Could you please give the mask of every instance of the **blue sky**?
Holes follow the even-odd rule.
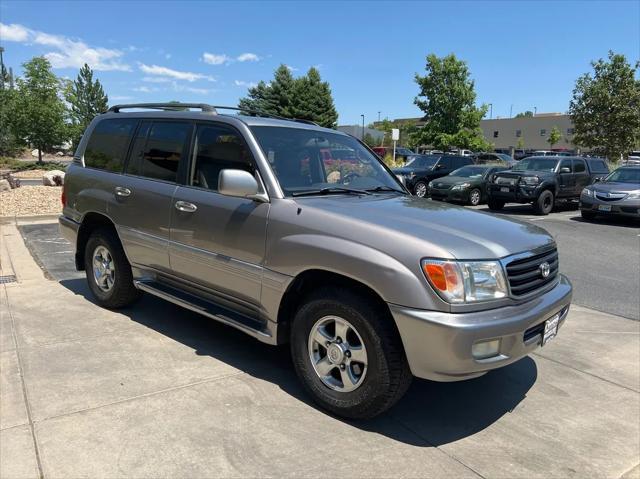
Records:
[[[86,60],[104,85],[111,102],[179,100],[233,105],[246,94],[247,86],[269,78],[280,63],[290,66],[295,76],[301,74],[314,65],[331,85],[341,125],[359,123],[363,113],[367,123],[381,117],[392,118],[418,116],[420,112],[412,103],[417,91],[413,74],[424,71],[425,55],[454,53],[467,62],[475,81],[479,103],[493,103],[493,116],[507,117],[513,104],[513,113],[536,107],[538,112],[566,111],[576,77],[590,69],[589,61],[605,56],[610,48],[633,61],[640,59],[640,1],[434,2],[207,2],[203,1],[91,2],[34,2],[3,0],[0,4],[0,42],[5,49],[5,64],[16,67],[33,56],[45,54],[50,58],[58,75],[75,78],[79,66]]]

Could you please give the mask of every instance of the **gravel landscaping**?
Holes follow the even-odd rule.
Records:
[[[0,216],[24,216],[37,215],[56,214],[61,212],[61,193],[62,187],[42,186],[23,186],[12,190],[0,193]]]
[[[35,170],[30,170],[20,171],[13,173],[13,176],[17,178],[30,178],[28,179],[37,178],[42,178],[42,177],[46,171],[41,169],[37,169]]]

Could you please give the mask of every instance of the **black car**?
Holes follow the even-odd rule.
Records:
[[[420,156],[416,156],[403,167],[392,170],[407,187],[411,191],[418,197],[425,197],[428,189],[428,183],[432,180],[445,176],[457,169],[474,163],[473,158],[468,156],[448,155],[424,155]]]
[[[597,178],[602,178],[608,174],[609,170],[604,160],[578,157],[550,156],[536,156],[523,159],[509,171],[505,171],[494,174],[488,185],[488,205],[491,210],[501,210],[507,202],[524,203],[531,203],[538,214],[546,215],[551,212],[557,200],[578,200],[583,189]]]
[[[429,184],[429,194],[432,199],[456,202],[460,202],[474,206],[486,201],[487,195],[487,184],[492,174],[509,168],[509,166],[492,164],[484,164],[480,165],[468,165],[453,171],[450,175],[433,180]]]

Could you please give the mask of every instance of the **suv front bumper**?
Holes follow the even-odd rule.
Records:
[[[514,185],[501,185],[490,183],[487,189],[488,195],[494,199],[501,201],[517,203],[526,203],[535,201],[538,197],[540,193],[540,186]],[[502,188],[508,188],[508,191],[502,191]]]
[[[560,275],[558,284],[554,288],[540,296],[518,305],[477,312],[456,314],[433,311],[419,310],[388,304],[399,330],[411,370],[414,376],[437,381],[457,381],[477,377],[491,370],[507,365],[520,359],[539,347],[542,341],[542,333],[531,335],[536,332],[535,327],[559,313],[561,326],[566,318],[572,296],[572,287],[566,276]],[[485,359],[475,359],[472,354],[472,347],[475,342],[500,339],[499,353],[495,356]],[[525,342],[525,332],[528,332],[528,338]]]

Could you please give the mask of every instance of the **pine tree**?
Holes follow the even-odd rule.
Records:
[[[42,151],[58,145],[65,141],[67,131],[65,123],[66,108],[62,100],[59,96],[60,82],[51,70],[51,65],[45,57],[36,57],[23,64],[24,77],[17,81],[19,95],[16,99],[15,117],[13,123],[15,137],[23,139],[38,149],[38,162],[42,163]]]
[[[99,80],[93,80],[93,70],[86,64],[81,68],[77,77],[69,86],[65,94],[66,100],[71,104],[70,118],[71,116],[72,139],[74,147],[77,146],[83,132],[95,116],[106,111],[108,107],[108,99]]]
[[[295,81],[288,67],[281,64],[274,74],[274,79],[268,84],[262,81],[255,87],[249,89],[247,97],[239,100],[239,108],[243,109],[263,112],[278,116],[287,117],[291,117],[293,112],[292,104],[294,93],[294,85]]]

